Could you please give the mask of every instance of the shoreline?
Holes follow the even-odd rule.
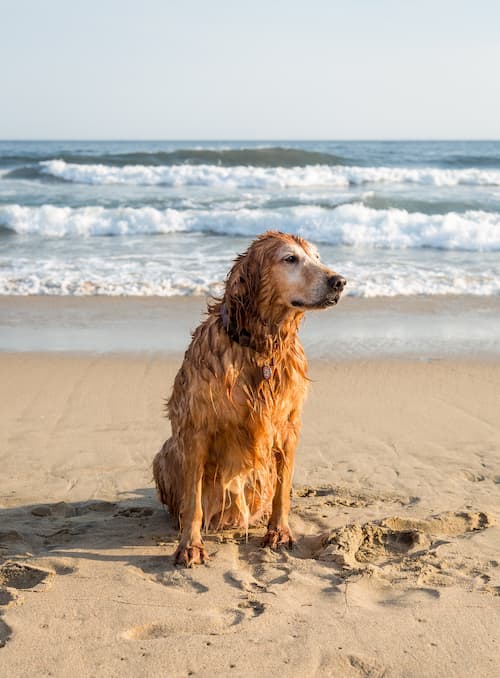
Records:
[[[500,359],[500,332],[497,327],[500,314],[500,297],[445,296],[419,297],[379,297],[371,299],[346,296],[333,310],[307,313],[300,333],[308,358],[329,360],[394,358],[415,359]],[[0,296],[0,351],[100,353],[161,353],[167,355],[182,355],[190,340],[190,334],[202,319],[206,308],[206,297],[116,297]]]

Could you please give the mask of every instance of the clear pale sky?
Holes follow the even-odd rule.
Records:
[[[133,139],[267,139],[500,138],[500,0],[0,0],[0,138]]]

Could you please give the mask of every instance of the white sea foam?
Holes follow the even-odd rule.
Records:
[[[234,188],[276,188],[325,186],[339,188],[370,183],[417,184],[444,187],[462,185],[479,186],[483,185],[500,186],[500,170],[419,168],[391,167],[356,167],[317,165],[288,168],[279,167],[267,168],[248,166],[227,167],[214,165],[186,165],[163,166],[129,165],[122,167],[114,167],[101,164],[82,164],[68,163],[62,160],[49,160],[40,163],[42,172],[68,181],[89,184],[114,184],[187,186],[224,186]]]
[[[133,208],[114,208],[94,207],[75,208],[46,205],[39,207],[29,207],[10,205],[0,207],[0,224],[20,234],[34,234],[44,237],[82,237],[112,235],[119,236],[164,234],[178,232],[209,232],[231,236],[238,235],[252,237],[267,229],[275,229],[294,233],[321,243],[359,247],[396,249],[419,248],[472,251],[500,251],[500,214],[481,211],[453,212],[442,215],[429,215],[398,209],[375,210],[360,204],[349,204],[330,209],[313,206],[301,206],[279,209],[246,209],[179,210],[171,209],[159,210],[151,207]]]
[[[500,249],[500,215],[483,212],[426,216],[395,209],[375,210],[356,204],[329,209],[309,206],[281,209],[172,210],[89,207],[76,209],[50,206],[26,207],[15,205],[0,207],[0,223],[27,237],[19,240],[19,248],[26,241],[26,254],[12,257],[8,248],[0,259],[0,294],[111,295],[192,295],[218,292],[235,253],[231,237],[222,238],[214,249],[213,239],[195,235],[211,232],[229,236],[238,234],[249,238],[269,227],[290,231],[328,245],[344,245],[341,249],[325,248],[325,262],[336,268],[349,279],[348,294],[367,297],[424,294],[500,295],[500,265],[497,255],[486,252]],[[442,255],[438,250],[472,250],[471,254]],[[89,236],[122,235],[119,240],[105,239],[98,243]],[[399,252],[381,254],[376,248],[400,248]],[[68,242],[61,248],[52,239],[68,236]],[[184,233],[164,240],[149,235]],[[193,246],[189,248],[189,240],[194,236]],[[429,254],[421,248],[434,248]],[[473,252],[486,251],[481,257]]]
[[[0,224],[20,234],[34,234],[50,237],[78,236],[137,235],[159,234],[186,230],[185,212],[172,209],[158,210],[150,207],[134,208],[120,208],[110,209],[98,206],[76,208],[45,205],[38,207],[29,207],[17,205],[0,206]]]
[[[61,258],[53,256],[21,259],[9,262],[0,258],[0,294],[15,295],[67,295],[76,296],[111,295],[165,296],[219,294],[221,290],[221,283],[231,263],[232,255],[228,254],[215,260],[204,257],[203,267],[187,266],[185,259],[152,260],[149,253],[132,257],[96,255],[92,257]],[[346,260],[337,267],[337,262],[325,262],[335,266],[348,280],[347,295],[366,297],[405,295],[445,295],[449,294],[500,295],[500,269],[478,268],[474,271],[466,270],[458,264],[432,266],[428,264],[422,266],[415,262],[378,263],[373,260]]]

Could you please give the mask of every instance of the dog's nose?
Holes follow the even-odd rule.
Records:
[[[329,287],[334,290],[341,292],[344,288],[346,284],[346,279],[341,276],[337,275],[332,275],[334,276],[329,277],[328,282]]]

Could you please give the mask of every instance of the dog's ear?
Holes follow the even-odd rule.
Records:
[[[236,260],[227,278],[224,299],[228,315],[229,322],[234,331],[242,332],[248,325],[247,319],[255,315],[259,296],[260,282],[260,267],[254,252],[251,247],[247,252],[239,256]]]

